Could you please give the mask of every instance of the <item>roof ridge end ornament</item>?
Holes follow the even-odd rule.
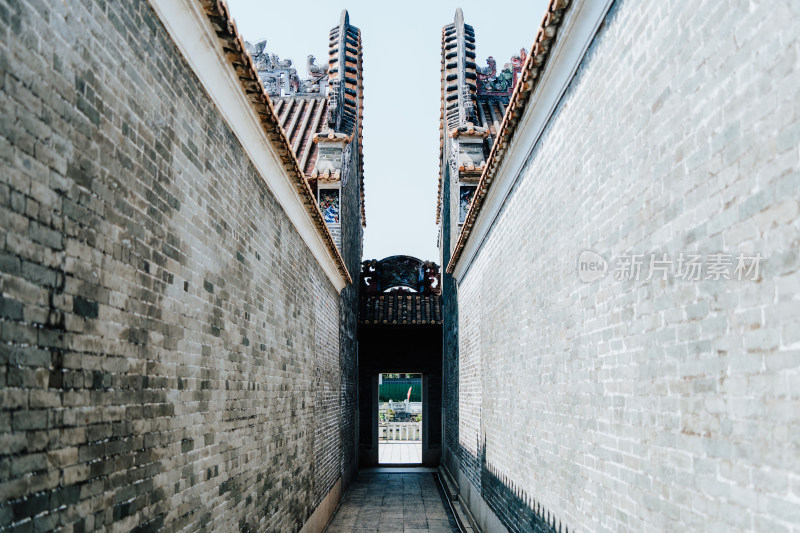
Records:
[[[324,131],[314,134],[312,138],[312,142],[317,143],[321,141],[326,141],[347,143],[351,142],[353,138],[353,134],[348,134],[341,132],[337,132],[327,127]]]
[[[490,133],[488,127],[477,125],[471,122],[467,122],[466,124],[462,124],[455,128],[453,128],[448,132],[448,136],[452,138],[457,138],[461,136],[472,136],[484,138],[488,137]]]

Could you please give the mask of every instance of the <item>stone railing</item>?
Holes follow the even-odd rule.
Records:
[[[379,424],[379,441],[417,441],[421,440],[421,422],[388,422]]]

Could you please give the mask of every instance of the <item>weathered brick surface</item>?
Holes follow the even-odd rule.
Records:
[[[725,1],[673,2],[618,0],[523,171],[502,212],[458,288],[459,446],[449,452],[473,456],[481,465],[460,464],[510,530],[532,530],[524,515],[508,512],[521,502],[555,518],[572,531],[800,531],[800,335],[800,222],[797,217],[800,194],[800,91],[798,3]],[[590,284],[579,281],[576,268],[578,254],[592,248],[611,260],[624,252],[760,252],[764,259],[760,281],[616,281],[612,275]]]
[[[358,403],[357,382],[358,378],[357,353],[358,302],[359,298],[359,280],[363,247],[363,231],[361,209],[362,196],[359,172],[362,167],[359,160],[362,151],[358,148],[359,139],[355,138],[350,151],[349,175],[342,184],[341,193],[341,244],[340,249],[347,268],[354,282],[343,289],[340,301],[339,339],[341,356],[339,373],[340,384],[337,390],[340,396],[341,412],[337,413],[337,423],[340,430],[342,451],[341,458],[342,462],[341,470],[345,475],[354,474],[357,468],[356,422],[358,415]]]
[[[45,2],[0,0],[0,291],[0,530],[226,530],[297,531],[353,459],[353,397],[341,393],[355,390],[353,341],[354,317],[340,330],[341,299],[175,48],[147,2]]]
[[[442,209],[442,217],[444,229],[440,229],[439,241],[440,255],[440,263],[442,267],[442,314],[443,324],[442,342],[443,346],[442,353],[443,362],[442,366],[443,380],[442,386],[443,404],[443,452],[442,461],[454,471],[457,466],[449,452],[455,453],[459,450],[458,441],[458,345],[458,310],[455,292],[457,287],[452,276],[443,272],[450,259],[452,238],[446,224],[451,218],[451,211],[450,202],[443,202]],[[452,192],[451,181],[448,165],[442,165],[443,176],[442,181],[443,197],[447,198]]]

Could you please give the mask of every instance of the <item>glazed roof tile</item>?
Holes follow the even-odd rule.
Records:
[[[313,141],[313,136],[323,130],[328,107],[327,99],[322,96],[293,96],[289,97],[271,97],[281,125],[285,132],[305,176],[310,177],[315,165],[318,153],[317,145]]]
[[[359,323],[374,325],[389,325],[404,324],[409,325],[442,324],[441,301],[440,296],[436,294],[381,293],[360,298]]]

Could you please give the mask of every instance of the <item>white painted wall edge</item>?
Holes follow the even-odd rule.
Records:
[[[209,95],[225,121],[235,135],[254,166],[287,215],[338,292],[348,284],[339,271],[335,260],[295,188],[293,181],[283,165],[274,147],[266,135],[231,66],[223,54],[218,39],[199,2],[192,0],[149,0],[160,20]]]
[[[538,84],[511,141],[509,150],[495,174],[494,183],[473,227],[469,238],[453,273],[458,283],[463,279],[481,248],[496,220],[527,160],[550,120],[558,104],[574,76],[614,0],[573,0],[574,4],[567,12],[566,17],[556,37],[555,47],[551,52],[543,77]]]

